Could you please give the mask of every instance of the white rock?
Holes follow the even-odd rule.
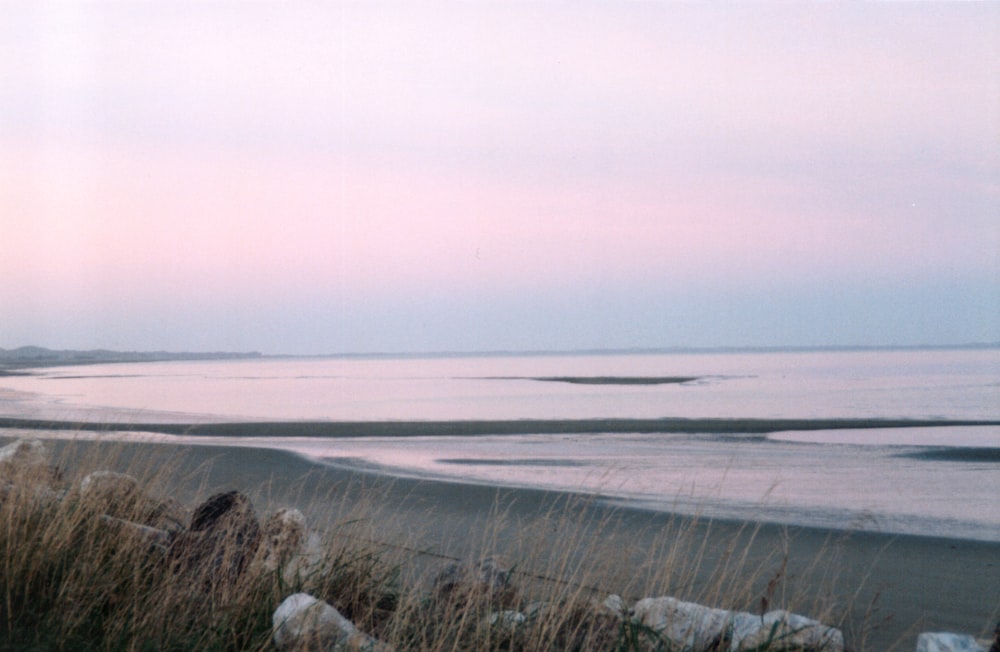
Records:
[[[633,608],[635,619],[654,630],[669,641],[672,647],[687,650],[700,650],[708,648],[722,638],[726,631],[732,614],[722,609],[715,609],[669,597],[641,599]]]
[[[311,531],[299,549],[286,560],[281,568],[282,577],[287,584],[291,585],[303,578],[330,571],[324,564],[329,561],[324,553],[319,535]],[[258,567],[262,570],[272,570],[266,556]]]
[[[122,532],[126,532],[146,541],[151,545],[165,553],[167,552],[170,544],[170,534],[165,530],[160,529],[106,515],[101,515],[100,521],[118,529]]]
[[[738,652],[742,649],[746,649],[743,642],[753,636],[760,630],[763,625],[763,616],[742,612],[734,612],[731,617],[730,624],[730,641],[729,652]]]
[[[18,440],[0,448],[0,464],[15,464],[19,466],[30,465],[48,465],[50,453],[45,443],[39,440]]]
[[[613,594],[608,596],[605,600],[597,605],[600,610],[620,618],[626,615],[628,611],[628,608],[624,600],[618,594]]]
[[[82,497],[93,498],[101,500],[118,500],[133,497],[139,490],[139,484],[136,478],[126,474],[106,470],[92,472],[83,478],[80,483],[79,490]]]
[[[842,652],[844,645],[843,634],[838,630],[806,617],[780,610],[769,612],[762,617],[738,617],[734,616],[730,650],[734,652],[753,649],[766,644],[770,644],[777,649],[786,648],[798,649],[805,648],[827,652]]]
[[[305,516],[297,509],[291,508],[281,508],[270,516],[264,525],[260,544],[257,554],[256,564],[259,571],[273,571],[285,565],[295,556],[301,554],[307,539],[307,528]]]
[[[935,633],[929,632],[920,634],[917,639],[916,652],[987,652],[987,647],[980,644],[973,636],[950,633]]]
[[[295,508],[282,508],[275,511],[267,521],[266,527],[270,526],[274,528],[274,533],[283,535],[287,539],[291,539],[297,542],[305,534],[306,528],[306,520],[301,511]]]
[[[273,639],[277,647],[282,650],[306,647],[310,649],[329,648],[346,643],[351,636],[357,632],[354,624],[343,616],[332,606],[306,593],[297,593],[285,599],[273,614]]]
[[[324,568],[325,555],[320,537],[316,532],[309,531],[305,517],[297,508],[282,508],[273,513],[264,525],[260,544],[253,562],[253,571],[257,573],[272,573],[279,570],[286,584],[295,584],[303,578],[330,570]]]
[[[508,631],[512,631],[527,621],[527,617],[521,612],[514,610],[503,610],[505,611],[495,612],[490,615],[488,619],[488,624],[493,627],[501,628]]]
[[[53,486],[57,478],[56,472],[50,464],[51,452],[48,445],[39,440],[18,440],[0,448],[0,484],[16,484],[15,491],[31,486]]]

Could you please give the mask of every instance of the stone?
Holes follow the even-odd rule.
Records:
[[[671,649],[694,650],[710,649],[720,643],[726,635],[731,616],[730,612],[676,599],[671,597],[644,598],[633,606],[634,619],[655,631],[670,643]]]
[[[305,516],[297,509],[291,508],[282,508],[273,513],[264,524],[255,565],[259,571],[272,572],[284,566],[296,555],[301,553],[307,541],[307,529]]]
[[[106,470],[92,472],[83,478],[79,485],[79,494],[85,504],[120,518],[126,518],[133,512],[142,496],[138,481],[135,477],[126,474]]]
[[[602,602],[596,605],[598,610],[620,618],[628,615],[628,608],[624,600],[618,594],[612,594]]]
[[[441,594],[448,594],[460,589],[471,593],[489,596],[497,596],[509,586],[509,579],[511,571],[502,569],[494,558],[486,558],[475,564],[455,562],[447,565],[436,577],[434,581],[434,589]]]
[[[249,499],[239,492],[233,491],[214,495],[198,506],[193,513],[188,530],[175,533],[169,551],[175,570],[182,572],[198,570],[207,572],[207,579],[213,584],[234,582],[256,555],[260,539],[260,527]]]
[[[979,643],[973,636],[950,633],[940,633],[928,632],[919,634],[917,639],[916,652],[987,652],[987,647]]]
[[[252,563],[252,571],[257,574],[280,572],[282,579],[289,585],[294,585],[305,577],[323,572],[324,556],[321,539],[317,533],[309,531],[305,517],[299,510],[292,508],[282,508],[273,513],[264,524],[259,547]]]
[[[49,446],[40,440],[18,440],[0,448],[0,481],[21,485],[30,484],[44,486],[52,486],[59,477],[58,470],[50,465],[51,453]]]
[[[49,466],[50,452],[45,443],[40,440],[18,440],[0,448],[0,465],[15,465],[19,467],[28,466]]]
[[[180,509],[175,500],[169,499],[165,502],[157,501],[148,496],[136,478],[127,474],[105,470],[93,472],[84,477],[79,484],[78,493],[85,507],[98,511],[113,517],[164,530],[175,530],[181,528]]]
[[[776,610],[759,617],[746,614],[741,617],[733,616],[732,620],[730,651],[735,652],[745,650],[752,650],[764,645],[770,650],[793,649],[806,649],[827,652],[842,652],[845,646],[842,631],[806,617],[781,610]]]
[[[108,515],[102,515],[100,521],[115,529],[120,535],[132,536],[145,542],[151,547],[162,553],[168,553],[170,542],[170,535],[168,531],[113,517]]]
[[[763,625],[763,616],[742,612],[734,612],[731,616],[728,635],[730,640],[730,643],[728,648],[729,652],[737,652],[748,649],[749,645],[744,643],[757,634]]]
[[[524,624],[528,619],[526,615],[516,610],[505,610],[490,614],[487,620],[489,626],[495,628],[511,633],[519,626]]]
[[[79,487],[80,494],[84,497],[100,497],[107,496],[112,499],[131,497],[139,491],[137,479],[131,475],[104,470],[90,473],[81,480]]]
[[[843,634],[838,630],[806,617],[779,610],[770,612],[762,616],[713,608],[668,597],[640,599],[631,610],[632,618],[654,631],[668,643],[671,649],[690,651],[726,649],[730,652],[742,652],[765,647],[769,650],[807,650],[829,652],[844,652]],[[624,609],[624,602],[617,596],[610,596],[601,608],[627,618],[630,613]]]
[[[352,622],[340,614],[334,607],[306,593],[298,593],[290,596],[281,603],[274,613],[272,619],[274,644],[281,650],[302,649],[333,649],[337,646],[344,647],[348,642],[349,637],[358,632]],[[356,640],[352,645],[358,645]]]
[[[236,490],[212,495],[195,509],[191,516],[190,531],[204,531],[224,529],[240,536],[259,536],[260,527],[254,514],[251,502],[245,495]]]

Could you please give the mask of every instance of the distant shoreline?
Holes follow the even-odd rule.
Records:
[[[823,345],[683,347],[631,347],[621,348],[460,351],[394,352],[345,352],[306,354],[266,354],[258,351],[240,352],[223,352],[118,351],[105,349],[79,350],[70,349],[58,350],[35,346],[25,346],[12,349],[0,349],[0,376],[25,375],[18,370],[66,366],[138,362],[241,360],[391,359],[437,359],[479,357],[544,357],[660,355],[688,355],[738,354],[906,351],[991,350],[1000,349],[1000,342],[984,343],[896,345]]]
[[[451,436],[462,437],[488,435],[639,433],[644,434],[693,433],[727,435],[762,435],[785,431],[808,431],[853,429],[1000,426],[1000,420],[914,419],[772,419],[708,418],[608,419],[528,419],[506,420],[404,421],[275,421],[143,423],[40,419],[0,417],[0,428],[52,430],[147,432],[177,435],[224,437],[228,436],[281,438],[290,437],[317,437],[322,438]]]
[[[26,346],[13,349],[0,349],[0,376],[28,375],[18,370],[52,367],[118,363],[185,361],[239,360],[264,358],[263,354],[256,352],[179,352],[157,351],[118,351],[101,349],[89,350],[55,350],[34,346]]]

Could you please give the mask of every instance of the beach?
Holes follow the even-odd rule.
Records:
[[[1000,616],[1000,518],[996,464],[1000,450],[1000,418],[995,411],[997,351],[774,352],[725,354],[574,355],[142,362],[38,369],[5,378],[0,395],[0,439],[49,438],[58,464],[70,479],[91,470],[113,469],[155,479],[148,487],[189,509],[215,492],[238,490],[250,496],[261,519],[285,506],[301,509],[315,531],[361,536],[393,559],[409,586],[422,586],[447,562],[494,556],[514,572],[513,582],[522,587],[574,586],[597,602],[617,593],[629,604],[643,597],[668,596],[719,608],[762,613],[779,607],[840,627],[852,651],[912,650],[920,631],[949,631],[989,638]]]
[[[302,508],[315,530],[334,528],[354,514],[359,501],[366,501],[372,537],[397,547],[410,572],[425,575],[450,560],[495,555],[516,569],[515,581],[532,582],[584,581],[599,601],[616,592],[627,600],[660,594],[644,580],[655,575],[658,554],[665,553],[683,572],[671,588],[692,597],[709,594],[724,601],[727,580],[720,579],[721,566],[732,566],[734,557],[740,560],[735,574],[748,584],[739,588],[744,603],[749,598],[806,612],[826,608],[843,629],[851,650],[912,650],[917,633],[924,631],[956,631],[986,637],[1000,617],[1000,543],[761,524],[752,521],[698,519],[606,504],[585,495],[391,477],[371,468],[360,470],[333,466],[286,451],[227,446],[183,446],[155,443],[52,440],[56,459],[68,471],[100,461],[117,469],[167,468],[163,489],[187,506],[217,491],[236,489],[249,494],[261,516],[283,505]],[[0,442],[29,437],[42,431],[9,428],[0,430]],[[558,551],[564,567],[553,569],[539,549]],[[529,556],[540,560],[541,567],[526,566]],[[777,577],[781,594],[769,588]]]

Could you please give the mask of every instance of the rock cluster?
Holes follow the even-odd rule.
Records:
[[[601,606],[631,623],[640,625],[655,633],[670,649],[691,651],[702,650],[725,650],[729,652],[742,652],[761,649],[774,650],[811,650],[829,652],[841,652],[845,649],[842,631],[803,616],[779,610],[760,615],[712,608],[670,597],[643,598],[629,610],[620,596],[610,596]]]

